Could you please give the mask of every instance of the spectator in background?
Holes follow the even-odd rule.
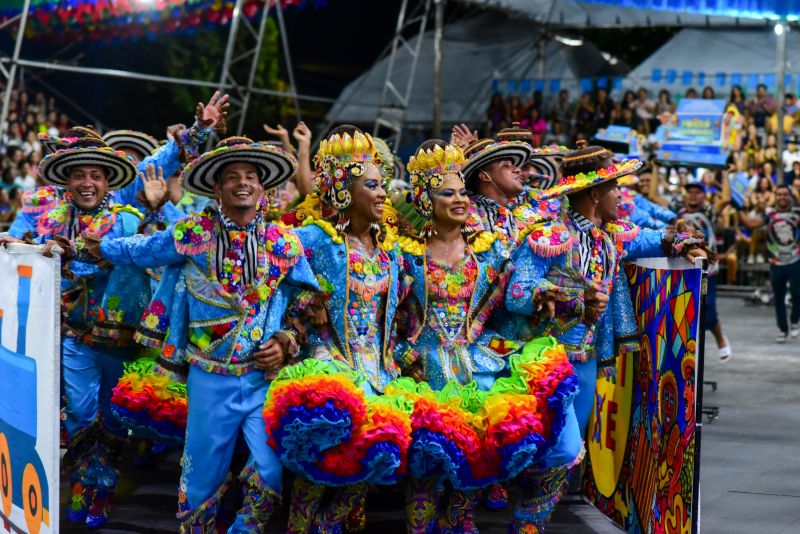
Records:
[[[540,109],[536,107],[532,107],[529,112],[528,128],[532,131],[532,141],[534,148],[543,145],[543,140],[548,128],[546,120],[540,115]]]
[[[613,101],[608,96],[607,91],[603,88],[598,88],[596,94],[595,111],[594,120],[596,130],[607,128],[610,123],[612,110],[613,110]]]
[[[738,111],[740,115],[744,116],[746,112],[746,105],[745,96],[742,89],[740,85],[734,85],[731,89],[728,105],[734,105]]]
[[[767,92],[766,84],[759,84],[756,90],[756,94],[748,103],[748,113],[753,117],[755,126],[761,135],[766,123],[767,118],[776,111],[777,105],[774,100]]]
[[[791,192],[796,206],[800,206],[800,174],[796,174],[793,178],[791,185]],[[797,170],[800,171],[800,169]]]
[[[635,120],[636,124],[645,124],[645,132],[655,131],[655,125],[652,124],[655,118],[656,105],[649,97],[648,91],[644,88],[640,88],[637,94],[637,98],[633,105],[635,112]]]
[[[569,100],[569,92],[565,89],[561,89],[558,94],[558,98],[554,104],[551,113],[551,118],[554,123],[561,125],[564,132],[568,132],[570,128],[573,115],[572,105]]]
[[[633,110],[636,99],[636,94],[631,90],[627,90],[624,94],[622,101],[622,109],[629,109]]]
[[[588,137],[594,133],[594,124],[595,106],[591,99],[591,95],[587,92],[582,94],[575,112],[575,127],[577,134],[581,134],[588,138]]]
[[[34,188],[37,185],[36,180],[31,170],[31,165],[28,161],[23,161],[20,166],[18,175],[14,181],[14,186],[24,192]]]
[[[670,93],[665,89],[661,89],[658,94],[658,100],[656,106],[656,114],[660,116],[665,113],[670,113],[670,114],[674,112],[674,106],[672,102]]]
[[[770,276],[773,292],[777,323],[779,330],[776,343],[786,343],[788,335],[794,338],[800,337],[800,210],[793,206],[791,190],[788,186],[777,186],[775,193],[776,203],[774,208],[770,208],[753,216],[743,215],[742,220],[747,228],[762,230],[766,228],[767,242],[770,264]],[[790,324],[787,320],[786,297],[787,283],[790,288],[792,306]]]
[[[10,224],[14,219],[16,215],[16,210],[12,204],[10,198],[10,191],[5,188],[0,188],[0,231],[5,231]]]
[[[786,115],[793,117],[797,115],[799,109],[797,104],[797,100],[796,96],[792,93],[786,93],[784,99],[784,110]]]
[[[691,87],[686,90],[685,94],[685,98],[690,99],[696,99],[698,98],[698,94],[697,90]]]
[[[705,99],[715,99],[715,92],[713,88],[709,86],[706,86],[703,90],[702,94],[702,98]]]
[[[790,184],[793,178],[795,163],[800,162],[800,150],[798,150],[798,139],[795,135],[787,139],[787,144],[782,156],[782,160],[784,165],[785,183]],[[789,177],[790,172],[793,176]]]
[[[501,129],[501,125],[505,120],[507,113],[505,104],[502,97],[499,93],[493,93],[489,106],[487,109],[487,119],[491,126],[491,130],[494,131]]]
[[[521,122],[525,117],[524,111],[519,98],[517,95],[509,95],[506,104],[506,115],[504,123],[502,127],[506,127],[513,122]]]
[[[797,160],[792,161],[792,167],[787,171],[785,171],[784,180],[787,185],[793,186],[794,180],[800,180],[800,159],[795,159]],[[795,155],[797,152],[795,150]]]
[[[767,136],[765,145],[763,151],[762,161],[766,163],[770,163],[773,167],[778,162],[777,139],[776,134],[771,133]]]

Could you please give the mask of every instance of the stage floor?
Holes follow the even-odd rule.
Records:
[[[718,305],[724,330],[732,342],[734,358],[724,365],[719,363],[713,337],[707,340],[706,379],[718,381],[718,390],[705,389],[706,404],[720,406],[720,418],[713,424],[704,423],[701,471],[702,497],[702,533],[707,534],[738,532],[800,533],[800,525],[800,419],[800,339],[780,346],[773,343],[777,331],[772,307],[746,305],[740,298],[719,298]],[[176,459],[174,455],[158,469],[125,472],[111,522],[97,533],[175,533],[178,525],[174,519],[175,497],[178,475]],[[555,534],[600,534],[619,532],[598,511],[574,497],[567,497],[559,507],[547,532]],[[370,496],[368,534],[401,534],[404,530],[401,511],[396,507],[403,497],[399,492],[385,492]],[[482,533],[506,534],[510,511],[490,512],[479,508],[477,520]],[[62,522],[62,533],[87,532]],[[66,502],[67,488],[62,486],[62,503]],[[269,532],[283,532],[277,526]]]

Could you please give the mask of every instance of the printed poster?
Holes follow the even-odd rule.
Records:
[[[692,516],[695,437],[695,366],[699,325],[701,271],[683,260],[639,260],[627,267],[632,299],[641,338],[642,351],[618,355],[615,381],[607,378],[598,381],[594,412],[587,433],[587,465],[583,483],[585,495],[597,508],[628,533],[690,534],[695,520]]]
[[[45,258],[39,253],[41,247],[15,244],[0,248],[0,532],[43,534],[58,532],[59,448],[60,264],[58,258]]]

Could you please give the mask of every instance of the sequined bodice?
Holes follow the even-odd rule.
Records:
[[[469,310],[471,298],[475,290],[478,268],[473,256],[467,255],[457,264],[453,266],[433,260],[429,256],[426,265],[426,274],[428,293],[428,324],[438,336],[443,345],[449,346],[457,342],[465,342],[465,327]]]
[[[352,239],[348,244],[348,284],[349,288],[346,325],[350,351],[360,353],[365,351],[379,355],[382,347],[382,334],[385,303],[390,282],[389,257],[385,251],[378,249],[371,258],[358,241]]]

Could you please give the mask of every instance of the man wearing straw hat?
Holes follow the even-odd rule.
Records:
[[[584,435],[593,404],[598,374],[611,369],[615,354],[604,349],[608,336],[616,337],[626,321],[617,315],[621,309],[632,312],[629,296],[626,302],[621,301],[625,294],[615,283],[621,259],[630,260],[642,257],[683,256],[690,260],[706,256],[704,237],[681,227],[665,231],[640,229],[628,221],[618,221],[619,191],[617,181],[620,177],[631,174],[641,167],[641,162],[634,160],[614,162],[610,152],[600,147],[587,147],[567,153],[562,163],[562,176],[558,183],[541,194],[542,199],[568,197],[569,210],[561,219],[540,221],[532,228],[524,244],[517,248],[512,258],[515,268],[506,291],[506,307],[513,313],[533,317],[537,335],[552,335],[565,347],[579,379],[580,390],[574,405],[579,431]],[[525,493],[522,505],[514,511],[513,532],[525,532],[530,525],[542,530],[558,500],[567,472],[562,466],[550,467],[547,463],[527,474],[526,484],[539,490]],[[624,338],[631,348],[635,340]],[[614,310],[613,317],[607,311],[608,307]]]
[[[262,216],[265,190],[281,185],[295,172],[297,164],[293,156],[277,147],[256,143],[242,136],[227,139],[186,167],[183,185],[190,192],[215,198],[220,208],[182,219],[163,231],[146,238],[95,242],[92,251],[111,263],[149,268],[167,265],[161,283],[143,318],[139,340],[162,350],[158,361],[163,373],[187,374],[188,416],[179,495],[180,532],[191,533],[215,533],[218,503],[229,483],[227,474],[240,429],[251,451],[250,459],[240,478],[244,484],[244,503],[228,533],[262,532],[281,495],[281,464],[269,445],[261,413],[271,377],[298,355],[297,330],[288,326],[283,314],[295,291],[306,288],[319,289],[297,237],[288,229],[267,223]]]
[[[112,269],[93,260],[86,249],[86,240],[89,235],[99,239],[129,236],[136,233],[141,216],[135,209],[114,204],[111,192],[130,184],[137,176],[135,164],[123,153],[109,147],[93,132],[86,132],[85,137],[75,139],[65,148],[46,157],[41,164],[40,173],[46,183],[66,189],[64,196],[55,200],[52,208],[38,217],[36,232],[40,241],[45,242],[44,253],[48,255],[56,244],[65,250],[62,267],[62,329],[61,358],[63,391],[66,402],[64,428],[69,442],[64,462],[73,484],[67,519],[96,527],[106,523],[116,483],[115,467],[127,432],[110,412],[111,391],[122,373],[124,362],[131,354],[133,328],[149,297],[149,288],[139,269]]]

